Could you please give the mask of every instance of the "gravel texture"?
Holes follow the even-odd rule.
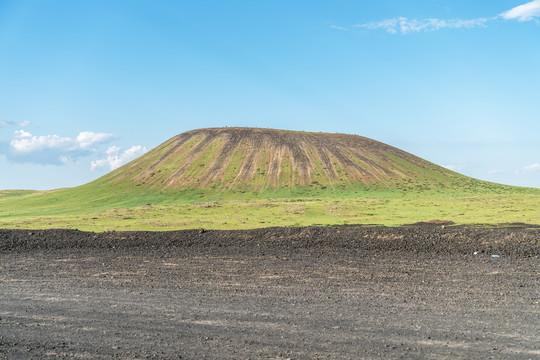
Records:
[[[392,359],[400,358],[437,359],[538,359],[540,355],[540,229],[469,229],[416,226],[399,228],[343,227],[278,228],[238,231],[117,232],[93,233],[70,230],[0,230],[0,359],[86,358],[95,359]]]

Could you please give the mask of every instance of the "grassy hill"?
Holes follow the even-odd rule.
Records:
[[[143,156],[95,181],[90,185],[118,186],[124,188],[138,187],[142,189],[172,193],[197,190],[205,194],[231,192],[236,193],[249,192],[254,195],[277,191],[286,197],[289,192],[296,192],[304,186],[306,194],[317,190],[336,191],[356,189],[413,189],[422,190],[456,188],[469,188],[473,191],[487,187],[494,190],[500,186],[471,179],[396,148],[371,139],[355,135],[320,133],[248,128],[215,128],[189,131],[172,138]]]
[[[217,128],[195,130],[178,135],[131,163],[103,177],[99,182],[110,184],[126,183],[153,189],[168,190],[182,190],[196,188],[246,189],[259,191],[269,187],[274,188],[311,185],[334,188],[340,185],[349,185],[355,183],[388,187],[402,180],[431,177],[441,174],[452,177],[456,174],[395,148],[370,139],[354,135],[300,132],[265,129],[241,128]]]
[[[176,136],[130,163],[92,182],[78,187],[44,192],[20,191],[0,191],[0,227],[24,227],[28,228],[67,227],[91,230],[124,229],[247,228],[251,227],[358,223],[396,225],[441,218],[461,224],[522,222],[540,225],[540,189],[513,187],[476,180],[451,171],[391,146],[358,135],[318,133],[246,128],[217,128],[193,130]]]

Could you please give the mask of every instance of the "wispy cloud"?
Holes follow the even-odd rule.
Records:
[[[0,121],[0,128],[4,128],[15,125],[13,122],[9,122],[1,120]]]
[[[25,163],[50,164],[61,165],[73,161],[82,156],[86,156],[94,152],[93,146],[99,144],[105,143],[114,138],[114,135],[105,133],[96,133],[88,131],[82,132],[75,138],[63,137],[56,135],[49,135],[35,136],[28,132],[23,130],[17,130],[10,142],[6,155],[10,161]]]
[[[106,158],[101,159],[93,161],[91,163],[90,169],[93,171],[100,168],[109,167],[111,171],[117,168],[142,155],[148,151],[147,148],[139,145],[133,146],[125,151],[121,151],[121,148],[117,146],[112,146],[108,148],[106,152],[107,156]]]
[[[348,29],[348,28],[340,26],[333,24],[328,24],[331,29],[333,29],[343,31],[347,31]]]
[[[530,21],[536,18],[540,17],[540,0],[534,0],[527,3],[516,7],[500,14],[501,17],[508,20],[511,19],[516,19],[519,21]]]
[[[356,28],[363,28],[373,30],[381,29],[393,34],[400,33],[405,34],[419,32],[425,32],[439,30],[447,28],[454,29],[465,28],[469,29],[477,27],[485,27],[489,19],[485,18],[481,18],[468,20],[456,19],[448,19],[450,20],[432,18],[419,20],[415,19],[409,19],[405,17],[399,17],[375,22],[353,25]]]
[[[0,120],[0,128],[3,128],[15,126],[25,127],[29,125],[30,123],[30,121],[23,121],[18,124],[14,122],[10,121],[9,122],[7,121]]]
[[[531,172],[540,171],[540,163],[535,163],[524,167],[523,170],[526,172]]]
[[[329,24],[330,28],[338,30],[360,29],[375,30],[382,30],[392,34],[406,34],[435,31],[445,29],[462,29],[483,28],[487,27],[490,22],[500,19],[512,20],[516,19],[521,22],[535,20],[540,23],[540,0],[534,0],[511,9],[493,17],[484,17],[472,19],[439,19],[435,18],[421,19],[410,19],[406,17],[399,17],[348,26],[340,26],[333,24]]]

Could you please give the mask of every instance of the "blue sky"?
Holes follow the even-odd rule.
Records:
[[[396,146],[433,162],[480,179],[515,185],[540,187],[540,1],[387,0],[282,0],[260,1],[242,0],[142,1],[0,0],[0,189],[48,189],[80,185],[98,177],[180,133],[201,127],[244,126],[359,134]]]

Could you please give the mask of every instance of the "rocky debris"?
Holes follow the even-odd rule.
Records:
[[[119,232],[115,231],[98,233],[73,230],[12,230],[0,229],[0,252],[17,252],[31,250],[64,249],[126,249],[130,248],[151,249],[162,249],[171,247],[228,248],[237,248],[246,251],[259,251],[263,248],[296,249],[349,249],[358,251],[389,252],[403,251],[421,253],[455,254],[494,253],[505,256],[534,257],[540,256],[540,229],[517,228],[487,229],[446,228],[429,226],[381,227],[343,226],[345,227],[307,227],[269,228],[246,230],[190,230],[155,232],[142,231],[130,232]]]

